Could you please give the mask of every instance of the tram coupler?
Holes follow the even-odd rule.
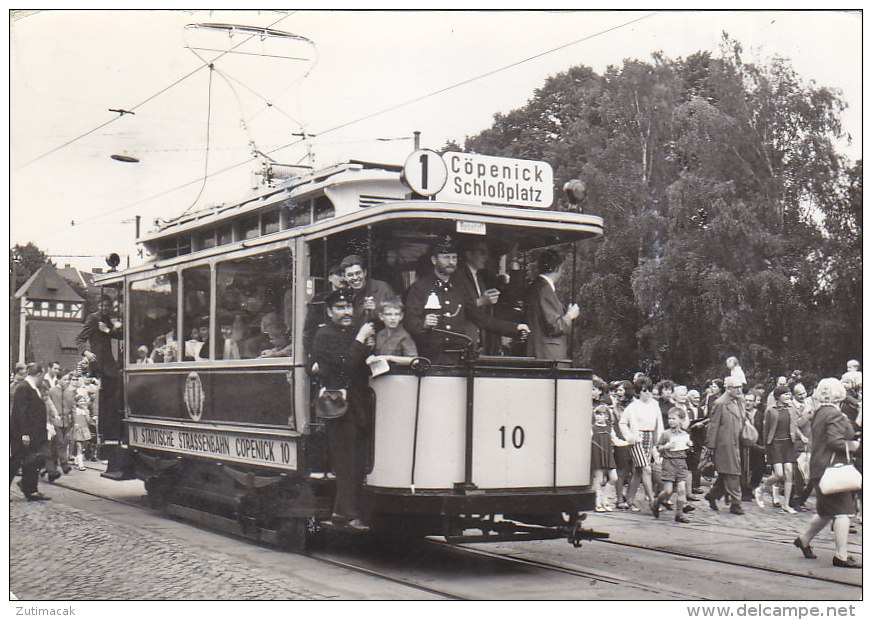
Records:
[[[587,513],[583,513],[574,517],[571,522],[568,529],[567,536],[568,541],[574,548],[580,548],[583,540],[590,540],[608,538],[610,534],[603,532],[599,532],[589,529],[583,527],[583,522],[587,517]]]

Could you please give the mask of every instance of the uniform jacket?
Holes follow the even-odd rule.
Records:
[[[566,359],[570,358],[568,339],[571,322],[565,315],[565,307],[544,277],[538,276],[528,289],[525,302],[526,316],[526,322],[531,330],[527,343],[527,355],[540,359]]]
[[[490,317],[475,305],[474,293],[470,294],[469,286],[463,283],[461,277],[456,280],[452,277],[446,283],[433,273],[415,281],[407,292],[404,325],[416,341],[419,355],[426,357],[436,364],[453,364],[458,362],[459,354],[445,353],[449,349],[463,349],[467,344],[465,340],[425,329],[424,325],[425,315],[433,313],[439,315],[438,328],[465,334],[476,343],[479,328],[507,335],[517,334],[517,324]],[[441,309],[425,309],[431,294],[435,296]]]
[[[782,407],[779,403],[772,407],[767,407],[764,418],[764,429],[763,436],[765,445],[769,445],[773,442],[778,420],[779,412]],[[788,410],[789,418],[790,422],[789,427],[790,438],[793,440],[799,440],[797,421],[793,406],[785,405]]]
[[[706,445],[713,453],[712,459],[715,470],[721,474],[727,474],[740,475],[742,471],[740,457],[740,435],[744,422],[744,401],[732,399],[728,392],[717,398],[713,404],[709,423],[707,428]]]
[[[111,340],[123,338],[121,330],[112,329],[111,319],[107,316],[97,312],[88,316],[76,340],[81,355],[87,349],[97,356],[96,362],[90,363],[90,371],[93,376],[115,376],[119,374],[118,366],[113,354]],[[109,333],[102,331],[99,326],[100,322],[111,328]]]
[[[22,382],[14,393],[10,424],[10,442],[13,448],[21,449],[23,445],[21,437],[26,434],[30,439],[30,445],[27,449],[35,453],[47,440],[47,414],[46,405],[36,390],[26,382]]]
[[[850,419],[834,405],[823,405],[813,414],[810,463],[810,479],[815,480],[820,478],[834,455],[836,463],[844,463],[846,459],[845,454],[845,444],[854,438],[854,431]]]
[[[317,331],[313,339],[311,361],[318,364],[317,378],[320,386],[332,390],[347,389],[348,413],[360,426],[367,422],[369,395],[368,379],[369,373],[365,360],[371,351],[368,346],[356,340],[357,327],[342,328],[331,321]]]

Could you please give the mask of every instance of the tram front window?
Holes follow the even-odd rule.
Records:
[[[177,277],[174,272],[151,278],[133,282],[130,287],[130,359],[130,363],[160,363],[177,361],[176,327],[177,307]],[[145,347],[145,356],[140,355],[137,351],[142,351]]]
[[[182,272],[184,300],[183,307],[183,322],[182,326],[183,336],[183,361],[203,361],[209,359],[209,337],[210,283],[211,277],[209,265],[187,269]]]
[[[291,254],[287,249],[259,255],[231,260],[217,264],[217,313],[215,325],[215,359],[243,359],[291,356],[292,344],[290,335],[293,323],[293,275]]]

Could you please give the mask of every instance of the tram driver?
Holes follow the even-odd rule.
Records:
[[[430,359],[435,364],[455,364],[459,362],[460,352],[468,343],[475,347],[478,343],[479,328],[509,336],[521,334],[524,338],[530,331],[526,324],[497,319],[488,315],[477,306],[475,293],[461,282],[453,279],[458,263],[458,251],[454,239],[448,234],[436,240],[429,248],[430,260],[433,266],[433,273],[415,281],[407,292],[405,326],[417,342],[419,354]],[[463,334],[459,337],[444,332]]]

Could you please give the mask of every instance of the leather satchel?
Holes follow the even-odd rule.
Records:
[[[335,419],[340,418],[346,414],[348,407],[347,397],[345,389],[335,390],[329,390],[322,388],[317,398],[315,405],[315,412],[318,418],[325,419]]]
[[[834,453],[829,466],[825,470],[819,482],[819,487],[822,494],[826,495],[830,495],[843,492],[858,491],[862,488],[862,475],[854,466],[850,461],[850,455],[846,444],[845,448],[847,463],[834,463],[835,453]]]

